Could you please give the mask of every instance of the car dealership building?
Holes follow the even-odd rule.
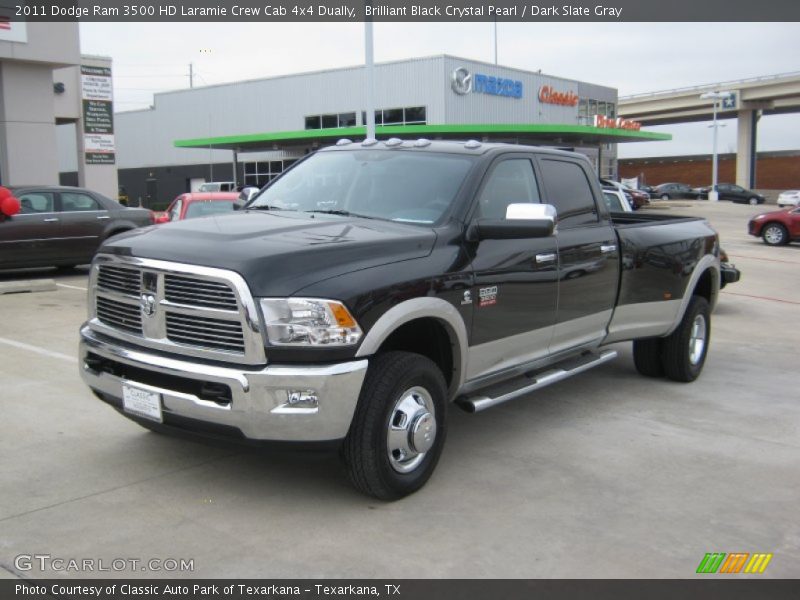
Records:
[[[207,181],[235,181],[241,185],[262,186],[300,158],[319,147],[343,138],[359,139],[365,136],[366,70],[364,66],[344,68],[203,87],[156,94],[151,109],[117,113],[114,117],[119,182],[134,203],[155,208]],[[552,146],[584,152],[602,176],[617,175],[616,144],[620,142],[670,139],[668,135],[641,131],[636,123],[617,118],[617,90],[609,87],[445,55],[377,64],[373,72],[377,138],[472,139]],[[68,152],[61,155],[62,183],[73,183],[75,169]],[[62,132],[62,137],[68,138],[75,133]]]

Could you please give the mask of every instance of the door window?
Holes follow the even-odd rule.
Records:
[[[32,192],[19,195],[20,205],[20,214],[32,214],[53,212],[54,203],[53,194],[48,192]]]
[[[494,219],[505,219],[507,207],[511,204],[518,203],[539,203],[540,199],[535,177],[530,160],[526,159],[511,159],[500,162],[493,170],[479,197],[478,217]]]
[[[543,159],[541,163],[543,180],[547,193],[546,202],[555,206],[557,210],[559,226],[570,227],[596,223],[598,219],[592,188],[584,170],[580,165],[574,162],[561,160]]]
[[[182,198],[178,198],[174,203],[172,208],[169,213],[169,217],[170,221],[174,221],[179,219],[180,217],[183,200]]]
[[[61,208],[62,212],[69,212],[92,211],[104,210],[97,200],[86,194],[70,192],[61,192]]]

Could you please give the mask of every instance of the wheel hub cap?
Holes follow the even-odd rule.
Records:
[[[434,416],[427,412],[416,418],[410,434],[410,446],[416,451],[420,453],[424,453],[430,450],[435,439],[436,429],[436,425]]]
[[[776,243],[780,241],[782,237],[782,232],[778,228],[774,227],[770,227],[765,231],[765,236],[770,243]]]
[[[395,471],[402,473],[409,473],[419,466],[435,443],[437,428],[435,413],[432,397],[426,389],[417,386],[409,389],[400,395],[389,415],[389,421],[387,429],[387,451],[390,464]]]
[[[697,365],[701,361],[704,354],[707,334],[706,321],[703,315],[697,315],[692,326],[689,342],[689,359],[692,365]]]

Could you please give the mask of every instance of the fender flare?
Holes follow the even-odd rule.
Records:
[[[705,272],[711,270],[712,272],[712,283],[711,296],[709,300],[710,309],[713,310],[716,304],[718,298],[720,285],[720,274],[721,270],[719,257],[707,253],[697,264],[688,282],[680,305],[676,315],[676,319],[664,335],[670,335],[678,326],[682,320],[695,290],[700,279]]]
[[[442,322],[449,336],[453,350],[453,376],[449,391],[450,398],[454,397],[456,391],[462,387],[466,376],[465,366],[468,354],[468,337],[466,325],[462,317],[455,307],[441,298],[431,297],[422,297],[404,301],[394,306],[379,318],[366,335],[357,352],[355,357],[364,357],[374,355],[386,339],[401,326],[414,320],[424,318],[432,318]]]

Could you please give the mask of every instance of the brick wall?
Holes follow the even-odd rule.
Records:
[[[648,185],[656,185],[667,182],[680,182],[695,186],[711,185],[712,160],[710,156],[687,156],[679,157],[620,159],[618,165],[620,177],[629,178],[644,176],[644,182]],[[800,189],[800,152],[775,155],[762,155],[758,158],[756,170],[756,188],[766,190],[775,190]],[[735,155],[726,154],[719,157],[718,166],[719,170],[718,181],[735,183]]]

